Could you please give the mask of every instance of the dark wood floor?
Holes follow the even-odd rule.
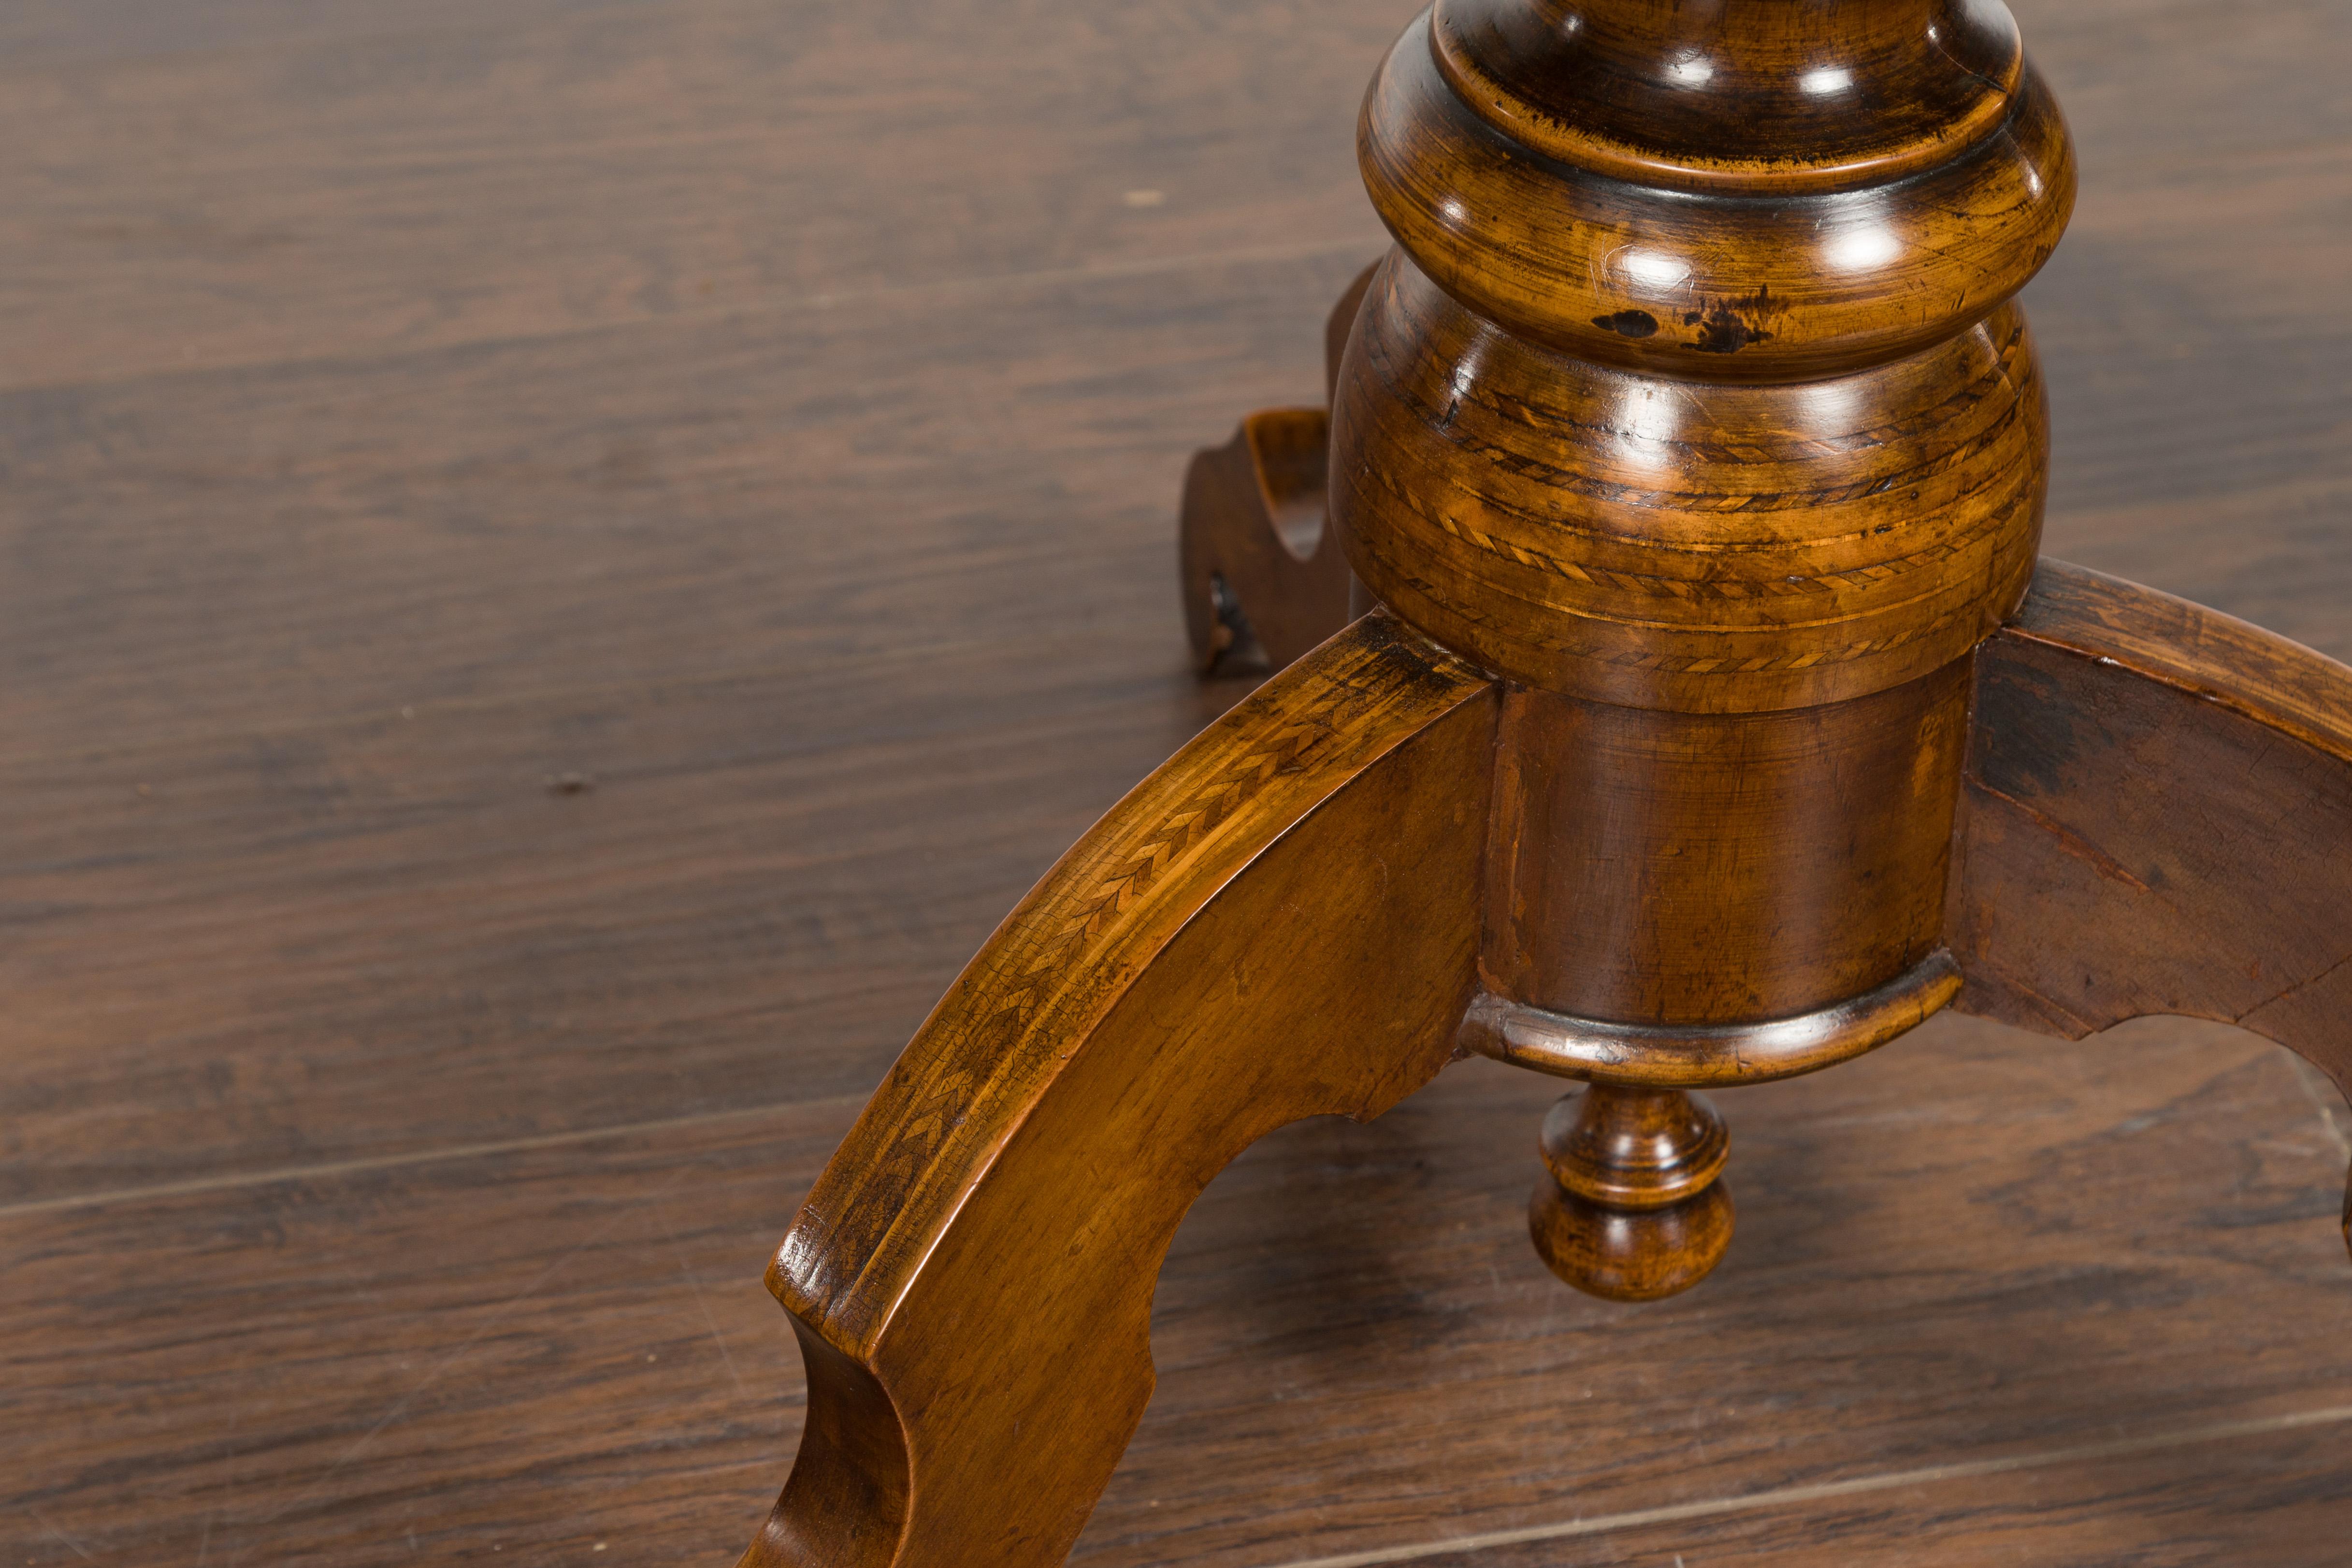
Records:
[[[1408,6],[1319,0],[1037,5],[1017,0],[12,0],[0,22],[0,1563],[378,1564],[433,1560],[725,1564],[781,1484],[802,1416],[797,1355],[757,1276],[799,1196],[919,1017],[1003,911],[1088,820],[1244,688],[1189,675],[1172,579],[1172,512],[1183,458],[1252,406],[1315,395],[1322,308],[1381,242],[1349,163],[1354,100]],[[1729,1096],[1742,1231],[1722,1272],[1685,1299],[1629,1310],[1556,1287],[1524,1239],[1536,1119],[1556,1086],[1473,1062],[1376,1125],[1307,1124],[1259,1145],[1213,1187],[1176,1242],[1155,1311],[1160,1396],[1076,1555],[1088,1565],[2344,1563],[2352,1552],[2352,1272],[2336,1234],[2348,1124],[2278,1050],[2228,1029],[2148,1019],[2074,1048],[1948,1018],[1851,1068]],[[2057,408],[2051,551],[2196,597],[2352,657],[2352,14],[2339,0],[2029,0],[2016,8],[2078,131],[2084,189],[2071,238],[2028,297]]]

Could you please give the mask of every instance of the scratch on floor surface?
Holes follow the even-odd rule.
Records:
[[[1793,1487],[1519,1529],[1286,1563],[1277,1568],[1375,1568],[1443,1555],[1599,1534],[1610,1531],[1827,1500],[1885,1490],[2011,1473],[2256,1436],[2352,1422],[2352,1406],[2340,1406],[2041,1451],[2036,1453],[1926,1467],[1835,1482]]]
[[[2348,1109],[2344,1097],[2326,1073],[2298,1054],[2289,1051],[2288,1055],[2299,1079],[2318,1112],[2323,1124],[2345,1157],[2352,1162],[2352,1109]]]
[[[35,1215],[152,1201],[231,1189],[331,1180],[353,1175],[543,1151],[806,1112],[826,1113],[853,1113],[866,1103],[865,1093],[777,1103],[467,1145],[440,1145],[394,1154],[295,1166],[283,1166],[0,1204],[0,1221]],[[843,1113],[840,1124],[845,1131],[849,1117]]]
[[[574,1259],[596,1244],[649,1197],[617,1204],[604,1220],[549,1264],[526,1287],[495,1304],[469,1335],[444,1354],[363,1433],[330,1463],[324,1476],[309,1490],[262,1516],[257,1522],[264,1527],[316,1500],[390,1427],[402,1419],[422,1396],[513,1315],[521,1304],[535,1298]],[[247,1547],[241,1545],[231,1554],[231,1563],[243,1559]]]
[[[666,1209],[656,1207],[656,1215],[678,1262],[680,1273],[689,1288],[726,1370],[740,1394],[748,1399],[751,1393],[733,1361],[725,1339],[710,1309],[703,1285],[693,1270]]]
[[[45,1532],[68,1547],[85,1561],[95,1560],[92,1552],[86,1548],[77,1540],[52,1523],[38,1510],[28,1510],[30,1515]]]

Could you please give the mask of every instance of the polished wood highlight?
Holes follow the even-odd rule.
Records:
[[[1505,0],[1438,0],[1429,18],[1431,52],[1459,101],[1512,140],[1554,159],[1640,183],[1709,192],[1838,189],[1930,171],[2000,129],[2023,78],[2025,59],[2014,21],[2002,6],[1947,0],[1813,0],[1804,12],[1754,0],[1734,0],[1691,16],[1659,7],[1576,8],[1555,0],[1523,5]],[[1728,123],[1748,133],[1745,145],[1728,145]]]
[[[1567,7],[1556,0],[1442,0],[1410,27],[1376,76],[1359,129],[1361,161],[1374,206],[1420,268],[1481,318],[1578,359],[1712,381],[1798,381],[1885,362],[1947,341],[1983,319],[2047,261],[2074,204],[2075,164],[2064,123],[2001,6],[1975,0],[1837,0],[1799,6],[1749,0],[1698,7],[1623,3]]]
[[[0,1549],[9,1563],[727,1563],[773,1504],[805,1416],[800,1351],[758,1272],[829,1154],[961,965],[1087,823],[1254,683],[1191,677],[1170,532],[1185,460],[1251,409],[1322,402],[1318,323],[1385,239],[1350,163],[1351,117],[1412,3],[1058,7],[937,4],[26,0],[0,10],[5,455],[0,780],[7,1046],[0,1055]],[[1174,1238],[1152,1301],[1154,1399],[1071,1557],[1087,1568],[1266,1568],[1339,1555],[1474,1568],[1699,1564],[2209,1563],[2336,1568],[2343,1532],[2352,1364],[2337,1227],[2344,1152],[2286,1051],[2230,1025],[2148,1017],[2072,1045],[1953,1012],[1836,1071],[1713,1096],[1734,1124],[1739,1241],[1699,1291],[1631,1309],[1559,1286],[1526,1239],[1538,1123],[1566,1082],[1465,1061],[1373,1124],[1318,1117],[1262,1139],[1210,1186]],[[2056,434],[2045,549],[2350,655],[2352,253],[2352,16],[2320,0],[2231,13],[2105,0],[2011,0],[2081,147],[2086,183],[2065,245],[2026,292]]]
[[[1591,700],[1684,712],[1745,714],[1856,698],[1929,674],[1964,653],[2015,609],[2039,544],[2048,426],[2032,344],[2010,300],[2053,251],[2074,204],[2074,160],[2063,124],[1999,5],[1919,0],[1795,7],[1758,0],[1693,8],[1530,0],[1439,0],[1392,48],[1367,99],[1358,138],[1367,186],[1400,246],[1371,286],[1334,406],[1333,517],[1357,573],[1377,598],[1437,639],[1513,680]]]

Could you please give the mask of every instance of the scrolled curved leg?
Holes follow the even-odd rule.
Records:
[[[1323,408],[1289,408],[1250,413],[1226,445],[1196,453],[1186,476],[1180,525],[1180,571],[1188,632],[1197,663],[1205,673],[1231,658],[1256,658],[1278,671],[1344,626],[1359,611],[1356,582],[1327,524],[1328,416]],[[1326,325],[1326,392],[1336,381],[1342,352],[1375,268],[1367,267],[1342,295]]]
[[[1116,1464],[1151,1391],[1148,1312],[1163,1250],[1193,1197],[1238,1151],[1276,1126],[1314,1113],[1376,1114],[1433,1075],[1450,1056],[1452,1028],[1473,986],[1495,706],[1487,679],[1376,614],[1360,621],[1205,731],[1091,829],[990,939],[909,1045],[801,1209],[768,1275],[803,1343],[811,1383],[807,1434],[782,1499],[744,1565],[978,1568],[1059,1563]]]
[[[2298,1051],[2352,1095],[2352,668],[2225,615],[2101,574],[2045,560],[2019,618],[1979,651],[1975,705],[1948,927],[1967,980],[1957,1008],[2073,1040],[2143,1014],[2178,1014],[2236,1023]],[[2352,1194],[2347,1194],[2347,1242],[2352,1247]]]

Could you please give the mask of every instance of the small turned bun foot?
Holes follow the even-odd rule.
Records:
[[[1593,1084],[1564,1096],[1546,1116],[1539,1146],[1551,1179],[1539,1181],[1530,1205],[1530,1229],[1537,1250],[1556,1275],[1582,1291],[1614,1301],[1654,1301],[1690,1288],[1711,1271],[1726,1251],[1734,1227],[1732,1203],[1718,1178],[1728,1155],[1728,1131],[1709,1101],[1685,1092]]]

